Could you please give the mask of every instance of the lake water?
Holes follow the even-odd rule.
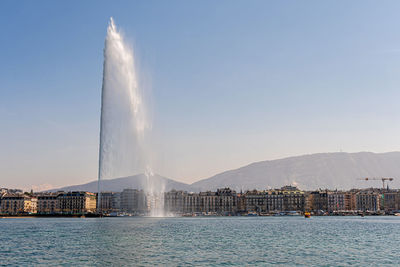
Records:
[[[300,217],[239,217],[191,218],[151,218],[125,217],[118,218],[34,218],[0,219],[0,265],[52,265],[119,266],[123,265],[144,266],[164,265],[171,266],[203,266],[207,265],[220,266],[266,265],[341,266],[353,265],[368,266],[400,265],[400,217],[314,217],[307,219]]]

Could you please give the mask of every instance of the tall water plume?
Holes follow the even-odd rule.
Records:
[[[99,206],[101,202],[101,181],[105,179],[128,176],[140,173],[144,173],[146,176],[145,188],[148,193],[154,195],[152,180],[153,173],[149,161],[149,147],[146,143],[146,136],[151,128],[151,125],[146,113],[146,106],[143,89],[139,86],[139,82],[135,68],[135,59],[133,51],[125,41],[123,35],[117,28],[111,17],[105,42],[101,113],[100,136],[98,181]]]

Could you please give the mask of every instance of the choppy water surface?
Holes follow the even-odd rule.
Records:
[[[310,219],[299,217],[230,217],[208,218],[129,218],[46,218],[0,219],[0,265],[116,265],[133,265],[137,266],[154,265],[182,266],[187,265],[261,265],[318,265],[333,266],[360,265],[365,266],[400,265],[400,217],[314,217]]]

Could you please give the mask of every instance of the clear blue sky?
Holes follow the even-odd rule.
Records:
[[[382,152],[400,150],[400,1],[233,1],[0,1],[0,22],[2,29],[0,36],[0,186],[17,187],[45,184],[57,186],[87,182],[97,177],[99,119],[104,40],[109,17],[112,16],[134,48],[139,64],[140,77],[152,90],[153,125],[157,150],[156,172],[180,181],[191,182],[252,162],[308,153],[343,151],[351,152],[364,151]]]

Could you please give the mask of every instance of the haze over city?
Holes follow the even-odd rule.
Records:
[[[0,178],[3,186],[27,188],[45,184],[52,187],[83,183],[94,180],[98,172],[99,121],[105,30],[111,14],[123,30],[125,38],[133,43],[140,86],[151,92],[146,98],[152,120],[153,168],[156,173],[188,184],[229,169],[237,168],[253,162],[319,152],[400,151],[399,97],[400,45],[397,13],[400,3],[379,3],[371,1],[342,2],[343,6],[317,1],[284,3],[261,1],[208,1],[200,3],[179,1],[159,2],[155,6],[152,1],[140,2],[120,1],[111,6],[101,1],[85,1],[77,6],[49,1],[40,6],[29,0],[18,6],[4,0],[0,5],[0,23],[4,25],[1,37],[0,90]]]

